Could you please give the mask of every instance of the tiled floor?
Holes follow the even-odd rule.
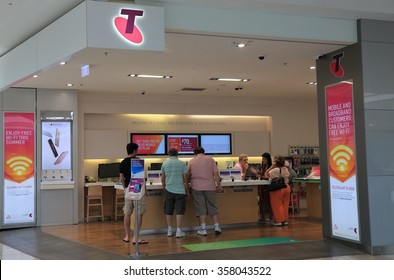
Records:
[[[3,260],[34,260],[37,259],[33,257],[18,250],[14,249],[10,247],[0,243],[0,259]]]
[[[0,243],[37,259],[44,260],[108,260],[131,259],[126,255],[121,255],[113,253],[76,242],[71,241],[51,235],[43,233],[39,227],[34,228],[28,228],[0,231]]]
[[[212,259],[220,260],[241,259],[254,259],[267,260],[271,259],[286,260],[306,260],[310,259],[341,260],[394,260],[394,255],[375,256],[371,256],[354,249],[332,242],[324,240],[309,241],[292,243],[249,247],[208,251],[179,253],[150,256],[140,256],[139,259],[150,260],[182,260],[203,259],[207,260]],[[1,260],[32,260],[36,259],[45,260],[129,260],[132,256],[118,254],[76,242],[71,241],[48,234],[42,232],[40,228],[27,228],[11,230],[1,231],[0,236]]]

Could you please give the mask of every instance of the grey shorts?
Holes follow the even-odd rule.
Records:
[[[165,189],[164,195],[165,199],[164,204],[164,213],[167,215],[173,215],[174,211],[175,210],[176,215],[184,215],[186,207],[186,195],[184,194],[177,194],[169,192]]]
[[[197,217],[203,215],[210,215],[210,216],[219,214],[218,213],[216,203],[216,191],[197,191],[192,189],[192,194],[193,200],[195,207],[195,213]]]
[[[124,215],[130,215],[132,214],[136,204],[138,202],[138,213],[139,215],[143,215],[146,211],[146,206],[145,197],[142,197],[142,199],[138,201],[128,200],[125,200],[125,203],[123,209]]]

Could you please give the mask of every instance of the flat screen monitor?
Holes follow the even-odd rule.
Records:
[[[104,164],[99,164],[98,167],[98,178],[114,178],[119,177],[120,171],[120,163],[108,163]]]
[[[42,121],[42,170],[71,170],[72,163],[71,150],[71,121]]]
[[[131,141],[131,142],[135,143],[139,145],[138,151],[138,155],[166,155],[166,139],[165,134],[137,133],[133,133],[130,135]]]
[[[249,179],[256,179],[260,178],[261,174],[261,168],[262,168],[261,164],[258,164],[250,163],[246,173],[245,177]]]
[[[232,134],[229,133],[225,134],[202,134],[200,135],[201,145],[204,149],[206,154],[217,155],[231,155],[232,153],[232,146],[231,135]]]
[[[150,170],[161,170],[162,163],[151,163],[150,166]]]
[[[177,149],[179,154],[182,155],[190,155],[194,154],[194,149],[199,146],[199,139],[198,134],[168,134],[167,137],[167,149],[168,151],[173,148]]]

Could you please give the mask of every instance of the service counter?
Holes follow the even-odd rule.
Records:
[[[293,183],[298,184],[298,189],[306,188],[306,195],[307,213],[308,217],[321,219],[322,217],[321,194],[321,192],[320,179],[293,178]]]
[[[223,192],[217,192],[217,203],[219,214],[219,221],[221,225],[230,224],[255,223],[259,220],[258,193],[258,185],[268,185],[270,181],[264,180],[250,180],[248,181],[222,181]],[[142,226],[142,230],[157,230],[167,228],[165,217],[163,210],[164,205],[163,200],[163,192],[161,184],[158,183],[146,184],[146,192],[145,196],[147,207],[147,211],[144,216]],[[108,198],[104,198],[104,213],[106,217],[112,215],[113,203],[112,197],[114,192],[115,183],[107,182],[99,182],[95,183],[89,183],[85,184],[85,189],[91,185],[96,185],[101,184],[103,187],[103,196],[108,196]],[[187,228],[195,227],[199,225],[198,219],[195,215],[193,202],[191,198],[186,202],[186,212],[183,219],[182,227]],[[211,218],[208,216],[206,221],[208,226],[212,224]],[[173,225],[175,228],[175,214],[173,220]],[[134,220],[134,215],[132,215],[132,224]]]

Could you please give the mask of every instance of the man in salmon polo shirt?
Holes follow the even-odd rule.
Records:
[[[219,173],[216,163],[212,157],[205,155],[205,150],[201,147],[196,147],[194,150],[195,157],[189,162],[187,169],[187,174],[191,184],[191,191],[195,208],[196,217],[199,217],[200,224],[200,228],[197,233],[198,235],[207,236],[206,223],[206,216],[210,215],[214,224],[214,230],[216,234],[221,234],[221,229],[218,220],[218,211],[216,203],[216,191],[222,191]]]

